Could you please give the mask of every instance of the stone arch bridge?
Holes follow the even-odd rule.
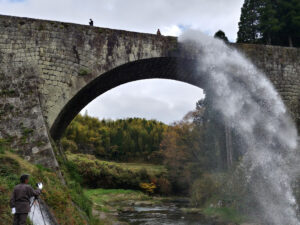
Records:
[[[175,51],[178,47],[177,38],[169,37],[73,24],[7,16],[0,16],[0,144],[12,147],[28,160],[54,169],[57,165],[51,141],[59,138],[68,124],[84,106],[101,94],[121,84],[132,81],[151,78],[164,78],[182,81],[202,87],[204,83],[199,79],[194,79],[193,60],[176,57]],[[244,45],[233,45],[250,58],[260,69],[264,71],[282,96],[299,128],[300,117],[300,49],[268,46],[242,44]]]

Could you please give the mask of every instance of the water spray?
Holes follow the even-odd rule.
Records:
[[[179,40],[183,43],[183,47],[189,52],[195,53],[195,57],[197,61],[197,73],[205,82],[206,91],[210,94],[214,109],[222,114],[223,119],[239,136],[244,144],[241,152],[245,152],[243,159],[242,164],[246,165],[246,177],[255,196],[261,208],[259,213],[268,224],[279,225],[300,225],[300,221],[297,217],[297,206],[291,184],[300,170],[299,157],[297,153],[297,130],[282,100],[271,83],[262,72],[257,69],[249,60],[235,49],[227,45],[222,41],[207,36],[198,31],[191,30],[184,33]]]

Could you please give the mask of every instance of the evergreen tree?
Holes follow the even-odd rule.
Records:
[[[260,17],[259,28],[260,32],[262,35],[262,39],[264,43],[269,44],[274,44],[278,42],[278,33],[282,27],[282,23],[279,21],[278,16],[278,5],[273,2],[275,1],[271,0],[264,0],[259,11]]]
[[[241,15],[239,24],[239,28],[237,42],[240,43],[257,43],[259,38],[260,38],[259,28],[259,24],[260,16],[259,10],[261,6],[262,0],[245,0],[245,1],[241,10]]]
[[[245,0],[244,4],[241,11],[241,16],[239,24],[238,38],[236,42],[245,43],[261,43],[277,45],[300,47],[300,0]]]
[[[300,47],[300,1],[298,0],[277,0],[278,2],[278,15],[279,19],[282,23],[281,35],[283,38],[283,40],[286,44],[287,45],[291,47],[295,46]]]

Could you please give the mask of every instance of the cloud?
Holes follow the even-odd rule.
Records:
[[[176,81],[159,79],[152,79],[148,80],[145,80],[128,83],[115,88],[97,98],[80,112],[84,114],[87,109],[89,115],[101,118],[113,119],[131,117],[140,117],[150,119],[156,119],[168,123],[180,120],[187,112],[194,109],[196,101],[203,98],[204,96],[202,89],[185,83]]]

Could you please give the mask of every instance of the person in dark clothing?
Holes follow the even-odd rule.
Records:
[[[93,26],[93,21],[94,20],[90,19],[89,24],[91,26]]]
[[[157,31],[157,36],[161,36],[161,33],[159,28]]]
[[[29,180],[29,175],[25,174],[20,177],[20,184],[16,185],[13,191],[10,201],[10,206],[12,209],[12,214],[14,214],[14,220],[13,225],[26,225],[26,221],[28,214],[30,211],[30,200],[33,196],[37,198],[41,193],[42,187],[43,187],[42,183],[38,183],[38,188],[39,189],[35,190],[28,184]]]

